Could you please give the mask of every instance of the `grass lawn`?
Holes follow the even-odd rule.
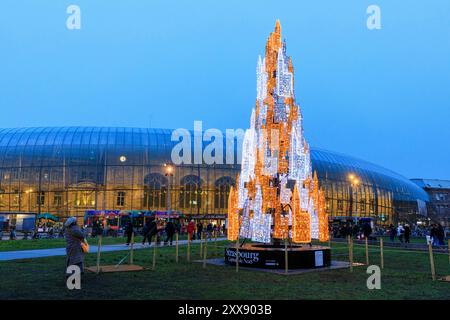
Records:
[[[106,273],[98,275],[90,273],[84,275],[81,290],[68,290],[65,285],[64,269],[65,257],[57,257],[0,262],[0,299],[450,299],[450,283],[431,280],[428,253],[391,248],[385,248],[385,268],[381,274],[382,290],[368,290],[366,286],[366,267],[355,267],[353,274],[347,269],[334,270],[287,276],[255,271],[241,270],[236,274],[234,267],[208,265],[203,270],[202,263],[186,262],[186,246],[180,246],[180,263],[175,263],[175,247],[158,248],[156,270],[151,270],[153,248],[135,251],[135,263],[150,268],[141,272]],[[448,255],[436,253],[435,260],[438,276],[450,275]],[[102,264],[115,264],[127,253],[123,252],[110,252],[102,255]],[[345,245],[333,243],[333,259],[346,260],[348,251]],[[220,242],[216,249],[213,243],[208,246],[208,257],[222,257],[224,242]],[[364,262],[365,258],[364,246],[354,245],[354,262]],[[374,246],[370,250],[370,263],[379,264],[378,248]],[[192,260],[199,259],[199,245],[191,245]],[[94,265],[96,257],[95,253],[86,255],[86,265]]]

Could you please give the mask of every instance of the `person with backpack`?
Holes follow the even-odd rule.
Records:
[[[146,240],[148,241],[149,245],[151,245],[153,236],[155,236],[157,233],[157,225],[155,219],[153,217],[146,221],[146,224],[143,231],[144,238],[143,239],[142,244],[145,245]]]

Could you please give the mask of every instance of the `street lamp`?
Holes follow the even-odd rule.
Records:
[[[353,205],[353,188],[357,186],[359,184],[359,180],[354,174],[350,174],[348,175],[348,179],[350,182],[350,201],[349,216],[352,217]]]
[[[170,190],[171,182],[171,178],[172,178],[174,174],[174,170],[173,166],[168,164],[164,163],[165,171],[165,176],[168,177],[167,196],[167,208],[168,214],[171,209],[171,194]]]
[[[29,189],[24,192],[27,194],[28,198],[28,211],[31,212],[31,194],[33,190],[31,189]]]

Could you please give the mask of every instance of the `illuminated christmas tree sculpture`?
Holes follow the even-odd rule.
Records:
[[[257,65],[257,92],[256,105],[251,114],[250,129],[246,131],[243,143],[242,162],[241,171],[237,179],[236,188],[230,191],[228,211],[228,240],[246,238],[256,242],[269,243],[273,240],[290,239],[295,243],[310,243],[311,239],[328,240],[328,218],[326,213],[324,192],[319,189],[317,174],[312,172],[309,146],[304,137],[301,110],[295,102],[294,87],[294,71],[291,58],[286,55],[286,44],[281,38],[281,26],[277,20],[274,32],[270,34],[266,44],[265,59],[259,57]]]

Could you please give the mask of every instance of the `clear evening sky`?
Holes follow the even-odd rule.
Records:
[[[0,127],[59,126],[114,126],[176,128],[181,127],[192,129],[194,120],[203,120],[203,128],[247,128],[256,93],[255,69],[258,54],[263,54],[265,42],[277,19],[281,21],[283,36],[287,41],[288,55],[293,56],[296,97],[303,111],[306,136],[311,145],[345,153],[379,164],[411,178],[416,177],[450,179],[450,0],[341,0],[294,1],[232,0],[199,1],[137,0],[108,1],[104,0],[26,0],[3,0],[0,9]],[[66,25],[66,7],[76,3],[81,9],[81,30],[67,30]],[[371,3],[381,7],[381,30],[368,30],[366,26],[366,9]]]

